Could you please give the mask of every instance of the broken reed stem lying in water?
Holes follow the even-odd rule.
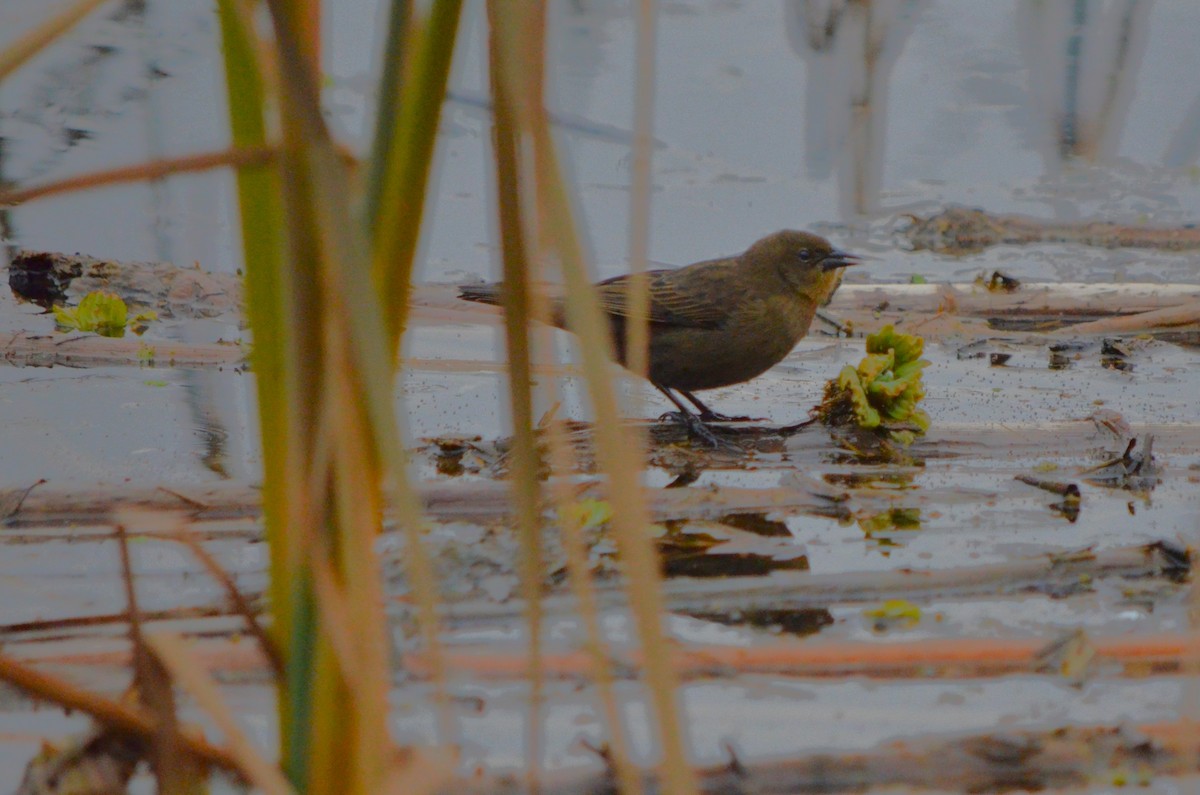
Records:
[[[0,653],[0,679],[37,699],[57,705],[67,710],[87,714],[103,726],[147,740],[152,740],[160,730],[156,721],[144,709],[113,700],[87,690],[59,677],[41,672]],[[179,739],[185,749],[199,760],[242,777],[242,773],[236,759],[225,749],[208,743],[198,731],[185,730],[180,732]]]
[[[1055,672],[1058,664],[1048,660],[1046,638],[950,639],[880,644],[773,640],[755,647],[677,647],[670,652],[669,665],[682,678],[723,678],[751,674],[772,674],[810,678],[856,676],[880,678],[981,677],[1027,672]],[[703,597],[704,613],[762,609],[757,603],[742,609],[736,594],[752,586],[770,586],[773,593],[792,593],[790,600],[771,599],[771,609],[795,609],[795,587],[788,588],[785,579],[809,580],[808,601],[824,606],[855,601],[876,603],[896,596],[955,597],[981,593],[979,583],[986,583],[985,593],[1033,590],[1057,593],[1103,576],[1181,576],[1185,564],[1171,548],[1151,545],[1099,553],[1039,558],[1016,565],[1005,564],[945,572],[898,572],[891,575],[869,572],[822,576],[737,578],[719,584],[719,591],[734,591],[734,606],[710,592]],[[1191,634],[1159,634],[1155,635],[1083,638],[1083,647],[1104,675],[1111,675],[1116,664],[1125,676],[1185,674],[1200,648],[1200,639]],[[456,671],[491,679],[525,679],[529,669],[529,656],[487,648],[458,650],[441,662]],[[592,651],[545,653],[540,664],[545,676],[557,679],[594,678],[596,668]],[[266,662],[261,656],[247,657],[243,643],[236,648],[206,647],[195,659],[210,670],[261,670]],[[128,665],[129,649],[89,654],[82,662],[73,655],[42,655],[40,665]],[[606,679],[635,676],[644,662],[640,653],[609,649]],[[406,654],[401,664],[411,675],[428,676],[432,667],[426,654]],[[674,608],[673,585],[689,590],[709,583],[677,581],[668,584],[667,601]],[[1018,576],[1001,577],[1003,572],[1050,575],[1044,580],[1023,580]],[[903,580],[910,586],[899,593],[880,580]],[[830,580],[845,582],[840,593]]]
[[[982,638],[876,642],[827,642],[811,639],[770,639],[753,646],[682,645],[672,653],[672,664],[683,679],[728,679],[743,675],[771,675],[815,679],[819,678],[864,677],[875,679],[973,679],[1017,674],[1054,673],[1043,655],[1048,645],[1046,637]],[[1190,674],[1189,665],[1200,652],[1200,637],[1193,633],[1163,633],[1151,635],[1085,636],[1085,647],[1095,655],[1089,664],[1102,676],[1140,677]],[[521,680],[527,675],[528,661],[523,655],[482,647],[458,647],[446,660],[456,671],[491,680]],[[563,680],[587,679],[591,663],[584,652],[545,653],[542,663],[546,676]],[[614,653],[612,665],[624,677],[635,676],[642,663],[640,655],[634,651]],[[426,676],[429,663],[418,653],[404,656],[402,666],[413,675]]]
[[[26,487],[0,491],[0,519],[11,529],[36,528],[38,541],[67,536],[50,530],[67,522],[77,525],[68,535],[74,540],[108,541],[106,524],[124,507],[182,512],[192,523],[246,521],[245,525],[225,524],[192,529],[199,539],[239,536],[255,538],[261,533],[251,522],[261,515],[261,491],[250,486],[233,483],[178,488],[152,487],[128,488],[115,495],[110,489],[57,488],[52,484],[39,485],[17,504]],[[729,513],[783,511],[824,515],[851,507],[869,507],[880,493],[872,489],[845,489],[815,481],[810,485],[755,488],[724,486],[717,489],[656,489],[646,495],[652,520],[717,519]],[[939,424],[913,446],[914,452],[995,459],[997,455],[1064,458],[1089,457],[1103,439],[1090,417],[1072,421],[1035,423],[1006,423],[1003,427]],[[513,511],[508,484],[501,480],[460,481],[442,479],[419,483],[417,497],[430,520],[487,522],[506,519]],[[1164,456],[1190,456],[1200,445],[1200,424],[1138,424],[1129,427],[1129,436],[1155,436],[1155,453]],[[787,452],[794,466],[810,464],[820,467],[832,444],[828,433],[815,429],[788,438]],[[950,495],[959,502],[983,501],[993,496],[932,488],[924,490],[928,502]],[[602,482],[573,483],[576,498],[603,498]],[[1183,469],[1166,466],[1164,478],[1187,477]],[[704,470],[726,468],[719,461],[708,461]],[[553,505],[552,495],[542,490],[543,506]],[[389,505],[388,517],[396,517]]]
[[[888,641],[883,643],[771,637],[754,646],[679,645],[671,654],[670,663],[682,680],[732,679],[745,675],[769,675],[815,679],[833,679],[850,676],[887,680],[920,679],[974,679],[1032,673],[1060,674],[1047,650],[1056,640],[1038,637],[928,639],[917,641]],[[1192,660],[1200,655],[1200,638],[1191,632],[1138,635],[1085,635],[1080,645],[1091,657],[1084,667],[1101,678],[1191,675]],[[455,646],[444,662],[462,675],[495,681],[525,681],[531,668],[526,653],[490,646]],[[239,641],[213,637],[193,643],[191,656],[200,667],[215,674],[237,675],[269,674],[268,662],[257,649]],[[546,679],[596,682],[594,652],[590,650],[543,652],[541,664]],[[39,653],[38,666],[127,667],[132,659],[128,647],[85,652]],[[636,677],[643,663],[639,651],[605,648],[610,681]],[[398,662],[407,675],[427,680],[431,672],[429,657],[419,652],[406,653]],[[158,620],[144,614],[147,624]]]
[[[1027,592],[1063,595],[1088,586],[1103,577],[1180,579],[1188,572],[1190,562],[1178,549],[1160,543],[1099,551],[1036,556],[1011,562],[933,571],[847,572],[826,575],[807,573],[779,573],[765,577],[733,577],[716,580],[673,579],[664,584],[664,598],[669,611],[687,614],[714,615],[823,608],[838,604],[874,604],[891,599],[936,599],[1007,595]],[[444,606],[447,623],[462,625],[520,619],[524,606],[516,599],[503,604],[466,601]],[[128,620],[125,613],[71,622],[30,622],[0,628],[0,635]],[[608,609],[625,607],[625,597],[619,590],[610,588],[595,593],[597,605]],[[575,597],[557,596],[544,599],[546,612],[575,614]],[[175,611],[143,614],[145,621],[162,620],[178,617]],[[419,655],[410,658],[417,663],[426,658]],[[469,664],[471,670],[481,665]]]
[[[1134,314],[1103,318],[1069,327],[1063,331],[1079,334],[1118,333],[1134,333],[1153,328],[1173,327],[1200,323],[1200,301],[1192,301],[1182,305],[1141,312]]]
[[[1030,592],[1066,595],[1101,577],[1181,577],[1191,569],[1187,553],[1160,541],[1153,544],[1105,550],[1043,555],[1003,563],[939,570],[915,570],[852,572],[825,574],[779,572],[767,577],[732,577],[717,579],[672,579],[663,585],[664,602],[670,611],[688,614],[730,614],[826,607],[832,604],[875,603],[892,599],[938,599]],[[474,601],[445,605],[445,621],[454,625],[512,619],[522,608],[515,600],[501,605]],[[545,612],[570,613],[575,607],[570,597],[555,597],[544,600]],[[622,591],[609,589],[597,593],[602,607],[619,608],[626,604]]]

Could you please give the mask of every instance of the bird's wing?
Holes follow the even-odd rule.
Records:
[[[686,280],[680,276],[688,269],[656,270],[647,272],[650,298],[649,321],[687,327],[714,328],[723,324],[729,316],[730,308],[729,302],[719,302],[713,292],[700,289],[694,274]],[[602,308],[610,314],[625,317],[630,315],[630,275],[622,275],[603,281],[596,285]]]

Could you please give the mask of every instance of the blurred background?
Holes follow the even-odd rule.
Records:
[[[1200,51],[1192,45],[1200,9],[1185,0],[1100,0],[935,2],[931,0],[781,1],[677,0],[660,5],[651,259],[678,264],[740,250],[762,234],[783,227],[837,229],[885,248],[881,225],[899,215],[951,203],[1046,217],[1187,223],[1200,210],[1200,85]],[[113,2],[0,87],[0,180],[26,183],[157,157],[223,148],[228,126],[210,110],[224,105],[212,4],[200,0]],[[600,276],[625,270],[634,67],[632,9],[617,0],[565,0],[550,3],[550,98]],[[100,257],[167,260],[221,271],[240,268],[231,175],[220,172],[49,199],[0,215],[0,228],[9,245],[84,252]],[[421,264],[423,279],[441,281],[494,270],[489,127],[482,2],[468,2],[437,157],[436,187]],[[347,145],[364,152],[383,30],[382,8],[370,0],[341,0],[326,23],[325,78],[331,121]],[[1096,253],[1090,261],[1022,254],[1014,275],[1045,279],[1194,279],[1195,268],[1169,256],[1147,267],[1141,255]],[[948,278],[972,269],[918,255],[896,255],[872,265],[872,279],[906,278],[915,271]],[[0,47],[44,16],[42,0],[9,0],[0,11]]]

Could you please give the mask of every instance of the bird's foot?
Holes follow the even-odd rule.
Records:
[[[660,420],[668,420],[678,422],[684,425],[690,435],[698,439],[714,449],[734,450],[741,451],[742,447],[727,439],[721,438],[710,429],[700,417],[689,412],[668,412],[660,417]]]

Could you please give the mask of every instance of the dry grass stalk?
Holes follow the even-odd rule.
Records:
[[[489,70],[494,106],[493,144],[497,170],[497,204],[502,245],[504,326],[509,373],[508,380],[513,430],[511,485],[517,535],[521,545],[520,577],[529,643],[528,649],[530,694],[527,716],[526,787],[531,793],[537,793],[542,753],[542,677],[539,662],[541,653],[542,525],[539,502],[539,461],[534,436],[530,323],[534,317],[534,297],[531,293],[531,283],[538,272],[538,262],[527,245],[527,229],[531,226],[522,209],[521,132],[514,117],[512,87],[501,75],[501,50],[497,16],[506,13],[490,2]]]
[[[238,761],[241,770],[250,783],[269,795],[286,795],[294,791],[282,775],[277,765],[267,760],[243,731],[207,671],[196,663],[189,653],[185,641],[177,635],[162,633],[149,636],[146,641],[171,674],[173,680],[183,688],[210,717],[226,737],[230,755]]]
[[[72,5],[63,9],[4,49],[0,56],[0,80],[2,80],[45,48],[56,41],[65,33],[94,10],[103,4],[106,0],[79,0]]]
[[[207,770],[204,765],[187,753],[186,748],[181,739],[181,724],[178,717],[174,690],[168,673],[160,661],[146,645],[128,546],[128,537],[124,526],[118,523],[116,530],[129,617],[129,633],[133,655],[134,681],[131,689],[137,699],[153,717],[157,730],[146,746],[146,753],[157,782],[158,791],[164,795],[193,795],[206,779]]]
[[[230,167],[240,168],[267,165],[275,154],[271,148],[259,147],[255,148],[234,148],[223,151],[160,159],[130,166],[118,167],[17,189],[0,190],[0,205],[16,206],[33,200],[66,193],[99,188],[113,185],[159,179],[180,174]]]
[[[647,374],[649,365],[649,310],[650,306],[649,283],[646,277],[650,232],[652,179],[651,162],[653,135],[653,111],[655,72],[656,3],[652,0],[638,0],[636,9],[637,17],[635,52],[634,138],[631,169],[629,261],[633,277],[630,281],[629,318],[626,328],[629,371],[639,375]]]
[[[43,673],[6,655],[0,654],[0,679],[36,698],[72,711],[80,712],[88,715],[104,726],[148,740],[158,731],[157,723],[145,710],[110,699],[80,687],[62,678]],[[205,740],[200,732],[185,728],[181,733],[181,741],[187,752],[203,762],[241,776],[240,764],[227,750],[213,745]]]

